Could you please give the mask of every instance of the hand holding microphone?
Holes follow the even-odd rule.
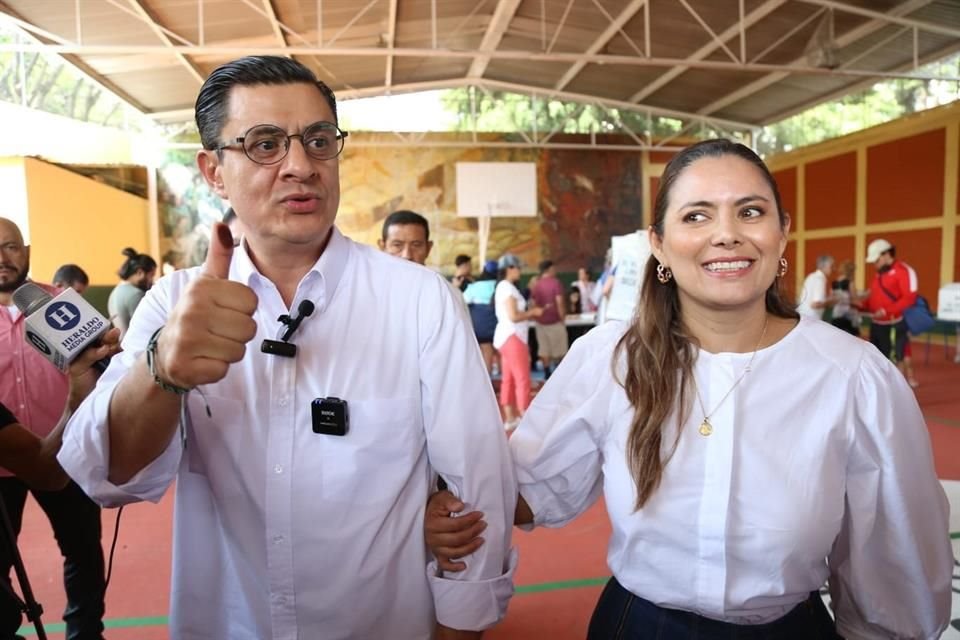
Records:
[[[221,223],[215,223],[206,260],[200,276],[188,285],[170,314],[157,343],[156,365],[157,373],[164,382],[183,388],[190,388],[219,381],[226,376],[230,364],[240,361],[244,356],[247,343],[256,335],[257,325],[253,318],[258,302],[256,294],[246,285],[229,280],[229,270],[234,248],[232,236],[228,227]]]
[[[101,336],[98,342],[83,351],[68,367],[69,385],[69,392],[67,405],[68,411],[73,412],[93,389],[101,371],[97,365],[101,362],[105,362],[121,350],[120,345],[120,329],[112,328]]]

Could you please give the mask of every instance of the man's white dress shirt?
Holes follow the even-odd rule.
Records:
[[[176,478],[170,634],[179,640],[217,638],[240,640],[429,639],[436,620],[455,629],[482,629],[501,619],[512,590],[512,573],[516,558],[509,545],[517,490],[515,477],[495,398],[464,308],[439,274],[347,240],[335,228],[325,252],[299,285],[291,309],[307,298],[317,306],[291,339],[299,347],[295,359],[262,354],[261,340],[277,338],[279,315],[289,313],[274,285],[257,271],[244,249],[235,250],[230,279],[250,285],[260,300],[254,317],[259,328],[241,363],[233,364],[224,380],[190,393],[185,451],[177,434],[161,456],[122,487],[108,483],[109,440],[107,425],[110,395],[199,270],[179,271],[159,281],[143,301],[123,342],[123,349],[70,423],[59,458],[66,470],[96,500],[108,506],[139,500],[157,501]],[[485,545],[470,559],[466,573],[437,578],[423,540],[423,515],[436,472],[467,505],[486,512]],[[314,434],[311,424],[311,400],[332,396],[348,401],[349,431],[344,437]]]
[[[715,431],[705,438],[697,430],[704,415],[695,399],[658,488],[640,511],[635,510],[636,489],[626,463],[625,450],[633,409],[611,373],[612,352],[627,325],[612,321],[579,339],[531,405],[510,441],[522,495],[533,511],[536,525],[561,526],[579,515],[603,493],[613,530],[608,549],[609,568],[627,590],[660,606],[691,611],[710,618],[748,625],[777,619],[822,586],[828,577],[840,634],[849,639],[937,638],[949,621],[953,559],[948,533],[948,503],[934,472],[929,436],[914,394],[890,362],[869,344],[820,321],[804,320],[778,343],[757,352],[751,371],[722,403],[752,355],[699,351],[695,366],[696,384],[708,410],[721,403],[710,417]],[[667,455],[677,437],[676,416],[671,415],[663,432],[663,455]]]
[[[826,275],[821,270],[817,269],[806,276],[803,285],[797,310],[802,316],[817,320],[822,319],[825,307],[813,308],[811,304],[824,302],[829,294],[827,293],[828,283]]]

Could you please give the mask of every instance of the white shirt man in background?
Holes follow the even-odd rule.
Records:
[[[822,255],[817,258],[816,269],[805,278],[799,301],[797,311],[803,316],[818,320],[822,319],[824,310],[835,302],[832,295],[827,293],[830,289],[830,279],[834,266],[834,258],[829,255]]]

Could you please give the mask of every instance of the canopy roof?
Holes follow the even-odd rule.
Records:
[[[48,50],[62,55],[140,110],[163,120],[189,120],[199,85],[209,72],[223,62],[246,54],[289,54],[314,69],[343,98],[475,85],[489,91],[505,90],[635,110],[711,124],[730,130],[750,130],[885,78],[912,76],[917,67],[960,50],[960,2],[956,0],[113,0],[0,0],[0,10],[38,40],[1,46],[0,50]]]

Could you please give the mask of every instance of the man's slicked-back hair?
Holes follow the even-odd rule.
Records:
[[[382,240],[386,242],[389,228],[394,225],[419,225],[425,230],[425,239],[429,241],[430,235],[429,223],[425,217],[415,212],[408,210],[398,210],[388,215],[385,219],[382,228]]]
[[[334,124],[338,124],[336,101],[333,91],[307,67],[293,59],[277,56],[248,56],[225,64],[214,70],[202,85],[195,106],[195,117],[202,144],[205,149],[215,149],[221,142],[221,133],[227,117],[229,96],[232,88],[236,86],[279,85],[303,83],[315,85],[331,107],[334,119]]]

